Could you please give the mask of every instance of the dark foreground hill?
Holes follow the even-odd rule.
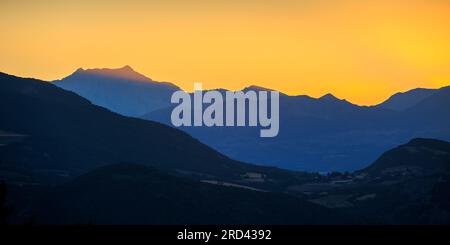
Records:
[[[313,202],[327,207],[339,209],[353,215],[359,215],[365,219],[367,223],[374,224],[450,224],[450,142],[431,139],[424,139],[416,138],[407,143],[390,150],[381,155],[372,165],[367,168],[352,174],[336,174],[328,179],[326,183],[322,183],[323,190],[316,190],[315,194],[309,195],[308,199]],[[327,195],[320,195],[321,192],[327,192]]]
[[[405,171],[422,175],[430,175],[435,173],[439,174],[440,173],[450,172],[450,144],[449,142],[432,139],[424,139],[416,138],[406,144],[399,146],[384,153],[372,165],[361,171],[373,175],[379,175]]]
[[[336,210],[331,210],[294,197],[278,193],[262,192],[230,187],[226,187],[209,184],[172,176],[163,173],[155,169],[135,164],[116,164],[103,167],[81,176],[70,182],[50,190],[34,211],[34,221],[38,224],[182,224],[318,224],[349,223],[349,218],[337,214]]]
[[[194,178],[246,182],[249,173],[255,173],[260,176],[259,181],[247,181],[250,184],[263,185],[267,187],[290,181],[302,175],[287,171],[247,164],[232,160],[196,140],[187,134],[161,124],[140,119],[125,117],[93,104],[74,93],[63,90],[50,83],[32,79],[26,79],[0,73],[0,131],[13,135],[21,135],[20,140],[0,145],[0,160],[3,165],[18,167],[48,173],[57,172],[61,175],[75,176],[80,173],[88,171],[100,166],[120,162],[136,162],[157,167],[175,173],[188,175]]]
[[[32,209],[26,213],[35,223],[118,224],[305,224],[450,224],[450,143],[431,139],[414,139],[409,142],[386,152],[368,168],[352,173],[334,173],[316,178],[312,178],[306,183],[292,183],[285,193],[267,192],[234,187],[220,186],[170,175],[155,169],[135,164],[116,164],[102,167],[64,184],[53,187],[38,188],[40,195],[34,195],[34,201],[30,202]]]

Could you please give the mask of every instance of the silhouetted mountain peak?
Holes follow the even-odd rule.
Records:
[[[266,91],[268,92],[273,91],[277,91],[277,90],[264,87],[255,85],[251,85],[247,87],[241,90],[245,92],[248,91],[255,91],[257,92],[262,91]],[[285,94],[279,91],[278,91],[280,95],[281,96],[285,96]]]
[[[119,68],[119,70],[130,71],[134,71],[134,70],[131,66],[127,65],[123,66],[125,67]]]
[[[263,87],[255,85],[251,85],[251,86],[246,87],[242,90],[245,91],[251,90],[256,91],[272,91],[272,89],[270,89]]]
[[[340,101],[340,99],[339,99],[332,94],[330,93],[328,93],[319,98],[320,100],[335,101]]]
[[[149,82],[153,81],[152,79],[145,76],[137,72],[131,67],[128,65],[126,65],[120,68],[101,68],[87,69],[79,68],[70,76],[78,76],[87,75],[100,76],[112,78],[117,78],[130,80],[139,81]]]
[[[84,69],[80,67],[81,68],[79,68],[72,74],[79,74],[84,72],[86,70]]]
[[[57,86],[76,93],[86,98],[96,105],[102,106],[120,114],[130,116],[140,116],[153,110],[169,106],[170,104],[170,97],[174,91],[180,89],[171,83],[155,81],[137,72],[131,67],[127,65],[122,67],[113,69],[109,68],[86,69],[81,68],[77,69],[74,73],[62,79],[52,82]]]

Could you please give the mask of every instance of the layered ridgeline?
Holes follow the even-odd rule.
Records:
[[[239,127],[179,127],[206,144],[234,159],[296,170],[321,171],[350,171],[362,168],[374,161],[381,153],[412,138],[419,137],[426,137],[450,140],[450,111],[447,107],[450,103],[450,86],[435,90],[415,90],[401,94],[395,95],[380,105],[368,107],[355,105],[345,100],[339,99],[330,94],[317,99],[306,96],[290,96],[280,93],[280,123],[278,136],[271,138],[259,138],[259,128]],[[148,113],[143,118],[161,122],[171,126],[170,117],[173,106]],[[262,88],[249,87],[243,90],[253,90]],[[416,91],[426,91],[420,94]]]
[[[240,184],[247,184],[263,188],[277,188],[291,181],[309,177],[309,174],[296,173],[273,168],[246,164],[233,160],[213,150],[182,131],[158,123],[135,118],[125,117],[93,104],[72,92],[66,91],[50,83],[33,79],[26,79],[0,73],[0,113],[2,117],[0,124],[0,130],[11,135],[20,135],[17,139],[4,144],[0,148],[1,163],[29,169],[37,169],[41,172],[58,171],[63,175],[73,176],[100,166],[120,162],[130,162],[154,166],[177,174],[184,175],[203,180],[233,181]]]
[[[181,131],[153,122],[121,116],[95,105],[75,94],[61,89],[49,83],[33,79],[20,78],[0,73],[0,179],[6,181],[8,189],[7,204],[15,207],[8,223],[63,224],[296,224],[331,224],[340,223],[393,224],[450,224],[450,185],[450,142],[430,139],[414,139],[383,154],[370,166],[354,173],[333,173],[326,175],[308,174],[246,164],[232,160],[209,148]],[[415,110],[431,114],[428,109],[436,102],[445,102],[446,96],[432,96],[414,106]],[[323,100],[335,100],[329,96]]]
[[[110,110],[124,115],[137,117],[154,110],[167,106],[170,102],[170,98],[173,92],[180,89],[171,83],[154,81],[133,70],[129,65],[118,69],[78,69],[72,74],[65,78],[53,82],[58,86],[67,90],[72,91],[88,99],[94,104],[110,109]]]
[[[399,111],[407,109],[417,104],[421,101],[440,90],[437,89],[433,89],[417,88],[404,92],[400,92],[393,95],[385,101],[377,105],[377,107],[384,108]]]
[[[367,166],[385,151],[414,137],[424,137],[437,138],[446,140],[450,139],[450,113],[446,108],[450,100],[450,87],[446,87],[439,89],[416,89],[403,93],[398,93],[379,105],[370,107],[358,106],[329,94],[317,99],[305,95],[291,96],[280,94],[280,131],[276,138],[259,138],[259,128],[239,127],[179,127],[197,139],[231,158],[242,161],[297,170],[320,171],[331,171],[335,170],[346,171],[359,169]],[[140,116],[145,119],[160,122],[171,126],[170,116],[174,105],[170,105],[170,94],[159,92],[152,80],[125,67],[120,69],[106,69],[80,70],[68,77],[54,83],[58,86],[76,92],[94,103],[125,115]],[[145,100],[136,95],[134,88],[143,82],[135,82],[131,79],[120,79],[120,87],[115,87],[118,82],[115,73],[126,73],[125,70],[149,84],[146,89],[138,90],[145,95]],[[264,88],[252,86],[243,90],[264,90]],[[103,98],[107,98],[116,105],[104,103]],[[138,114],[129,108],[140,108]],[[175,90],[175,86],[164,84],[163,87],[169,86]],[[147,111],[142,107],[152,107]],[[227,90],[219,90],[223,93]]]
[[[270,190],[283,190],[293,183],[302,183],[317,176],[246,164],[232,160],[209,148],[183,132],[155,122],[125,117],[93,104],[77,95],[59,88],[50,83],[33,79],[26,79],[0,73],[0,130],[2,138],[0,149],[0,179],[6,181],[9,190],[8,203],[14,206],[15,211],[11,218],[11,223],[66,224],[186,224],[252,223],[271,224],[293,223],[297,224],[332,223],[346,223],[348,218],[338,215],[336,211],[285,194],[268,192]],[[115,164],[121,162],[128,162],[142,164]]]

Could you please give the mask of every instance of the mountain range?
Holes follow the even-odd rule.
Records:
[[[450,223],[449,195],[450,169],[450,142],[433,139],[416,138],[380,154],[373,163],[352,173],[335,172],[325,175],[253,165],[233,160],[203,144],[186,133],[159,123],[120,115],[92,103],[76,94],[44,81],[22,78],[0,73],[0,180],[5,181],[8,189],[7,204],[15,207],[8,222],[14,223],[57,224],[446,224]],[[426,113],[433,104],[445,102],[447,97],[441,90],[407,110]],[[334,103],[337,99],[327,96],[319,101]],[[354,107],[347,102],[339,100],[342,107]],[[442,126],[442,122],[429,122],[432,127]],[[315,100],[307,97],[299,97],[315,105]],[[421,123],[432,119],[424,118]],[[382,114],[386,109],[378,109]],[[441,120],[447,119],[443,113]]]
[[[11,139],[0,148],[1,160],[15,167],[44,171],[60,171],[70,173],[82,173],[107,164],[126,162],[138,163],[161,168],[173,173],[204,180],[229,180],[270,188],[295,179],[302,178],[303,175],[271,167],[265,167],[244,163],[228,158],[181,131],[159,123],[120,115],[94,104],[74,93],[59,88],[51,83],[33,79],[25,79],[0,73],[1,88],[0,95],[0,113],[2,117],[0,124],[0,130],[10,135],[18,135],[15,141]],[[264,177],[259,182],[245,177],[249,173],[256,173]]]
[[[312,203],[282,193],[291,183],[301,183],[313,179],[316,175],[248,164],[233,160],[213,150],[181,131],[158,123],[120,115],[95,105],[74,93],[62,89],[50,83],[33,79],[26,79],[0,73],[0,133],[0,180],[8,182],[9,200],[18,211],[12,218],[13,223],[35,222],[39,224],[160,224],[265,223],[274,224],[345,223],[347,219],[336,212]]]
[[[366,167],[385,151],[416,137],[434,138],[446,140],[450,140],[450,111],[446,108],[450,101],[450,86],[437,89],[415,89],[394,95],[382,103],[374,106],[359,106],[327,94],[319,98],[313,98],[305,95],[291,96],[280,93],[280,132],[276,138],[259,138],[259,128],[245,127],[183,127],[179,128],[216,150],[235,160],[288,169],[325,172],[334,171],[352,171]],[[58,86],[76,92],[92,102],[124,115],[137,115],[141,118],[162,123],[172,127],[170,116],[174,105],[170,104],[170,93],[179,88],[174,85],[163,84],[172,89],[160,94],[151,85],[137,92],[131,90],[137,82],[135,78],[144,76],[127,67],[117,69],[96,69],[78,72],[54,83]],[[123,73],[122,69],[128,71],[127,79],[120,78],[121,88],[116,87],[115,73]],[[136,113],[126,108],[141,108],[135,104],[146,105],[152,110],[143,109]],[[103,98],[113,101],[117,98],[117,103],[122,107],[119,111],[116,106],[108,105]],[[242,90],[271,90],[255,86],[250,86]],[[137,101],[141,93],[145,95],[145,104]],[[82,73],[83,82],[73,78],[81,75],[76,73]],[[156,83],[147,78],[150,85]],[[227,90],[221,89],[222,94]]]

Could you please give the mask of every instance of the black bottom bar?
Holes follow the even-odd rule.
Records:
[[[396,241],[432,241],[441,240],[450,241],[450,226],[231,226],[227,225],[223,226],[100,226],[95,225],[91,226],[0,226],[0,241],[19,242],[45,242],[66,243],[97,242],[117,243],[134,242],[139,243],[153,241],[170,241],[184,243],[188,242],[205,243],[228,243],[243,242],[274,243],[280,241],[327,242],[338,241],[346,241],[350,243]],[[206,236],[204,232],[210,232],[209,238],[206,242]]]

